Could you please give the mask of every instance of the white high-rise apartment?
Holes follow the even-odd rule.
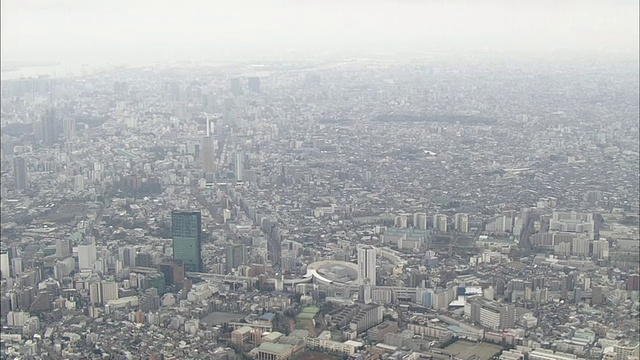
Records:
[[[361,285],[376,285],[376,252],[375,248],[369,245],[363,245],[358,247],[357,253],[358,267],[358,283]]]
[[[448,225],[447,216],[444,214],[435,214],[433,220],[434,224],[433,225],[437,230],[443,233],[447,232]]]
[[[10,278],[10,274],[11,264],[9,260],[9,256],[8,252],[4,250],[0,252],[0,270],[1,278],[4,279]]]
[[[462,213],[458,213],[456,214],[455,215],[455,229],[463,233],[468,233],[469,231],[469,219],[468,214]]]

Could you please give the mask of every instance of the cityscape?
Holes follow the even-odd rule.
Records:
[[[357,59],[345,62],[255,66],[245,65],[217,68],[118,69],[77,79],[36,78],[2,82],[2,356],[74,359],[97,357],[158,359],[190,358],[229,359],[349,358],[354,359],[631,359],[638,354],[639,275],[638,184],[638,90],[633,65],[602,65],[597,68],[508,67],[396,64]]]
[[[498,36],[511,28],[501,23],[463,30],[455,27],[474,14],[455,16],[443,5],[431,14],[406,14],[420,2],[380,2],[368,8],[355,2],[299,5],[308,11],[290,14],[255,2],[235,14],[228,5],[174,6],[140,4],[114,16],[107,3],[66,4],[70,15],[42,16],[56,4],[3,3],[3,33],[29,27],[27,36],[4,35],[2,72],[0,118],[0,359],[423,360],[640,360],[640,76],[638,53],[622,56],[624,39],[610,35],[610,48],[601,43],[615,23],[627,21],[619,3],[613,11],[585,2],[584,10],[603,8],[598,22],[580,11],[560,25],[531,10],[532,18],[504,16],[512,23],[514,43]],[[63,74],[41,69],[57,65],[55,54],[134,57],[144,53],[158,61],[102,65],[91,62]],[[219,49],[224,56],[245,46],[259,56],[200,61]],[[300,56],[281,32],[300,39],[313,55]],[[451,45],[447,50],[422,51],[415,45],[431,41]],[[558,38],[523,36],[535,23]],[[592,52],[564,51],[560,44],[599,47]],[[84,10],[105,15],[82,21],[84,34],[76,24]],[[165,61],[153,51],[183,55],[187,60]],[[261,33],[254,44],[247,40],[248,27]],[[90,23],[110,24],[100,37]],[[314,14],[337,13],[327,25]],[[491,50],[491,38],[513,52]],[[397,43],[410,50],[387,51],[385,47]],[[328,34],[325,46],[313,26]],[[172,30],[154,36],[154,26]],[[454,48],[474,41],[474,50]],[[54,22],[49,35],[41,28]],[[360,39],[380,37],[379,43]]]

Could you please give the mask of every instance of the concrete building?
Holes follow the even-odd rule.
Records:
[[[97,259],[97,251],[95,243],[91,242],[93,243],[87,244],[79,245],[77,249],[78,257],[78,262],[80,271],[87,270],[92,270]]]
[[[331,332],[325,330],[316,338],[307,337],[305,340],[307,347],[317,350],[321,351],[325,351],[331,353],[336,353],[343,354],[349,356],[354,355],[358,348],[362,347],[364,344],[356,341],[350,340],[343,342],[335,341],[331,339]]]
[[[367,245],[363,245],[358,247],[357,251],[358,271],[358,284],[363,285],[376,285],[376,250],[374,247]]]
[[[614,351],[616,354],[616,360],[627,360],[629,357],[636,356],[636,357],[640,355],[640,344],[637,340],[627,339],[623,339],[614,345]]]
[[[455,230],[464,233],[468,233],[469,231],[469,218],[468,214],[464,213],[456,213],[454,217],[454,222]]]
[[[240,182],[244,181],[244,153],[242,152],[237,152],[235,158],[235,171],[236,181]]]
[[[237,269],[238,267],[247,263],[247,247],[243,244],[228,244],[226,247],[226,263],[225,265],[227,273],[231,273],[233,269]]]
[[[352,331],[356,331],[357,333],[361,333],[382,322],[383,318],[383,312],[384,308],[382,306],[374,304],[369,304],[361,307],[360,311],[357,314],[350,322],[349,327]]]
[[[11,264],[9,254],[9,252],[5,250],[0,250],[0,278],[2,279],[6,279],[11,277]]]
[[[293,353],[293,346],[284,344],[270,343],[262,343],[257,349],[257,360],[286,360],[292,357]]]
[[[555,352],[552,350],[541,349],[537,349],[528,353],[528,360],[570,360],[579,359],[576,355],[559,352]]]
[[[185,271],[198,272],[202,272],[202,267],[201,248],[202,244],[201,239],[201,212],[179,211],[172,211],[172,217],[173,259],[182,261],[185,266]]]
[[[434,228],[443,233],[447,232],[448,226],[448,220],[446,215],[444,214],[435,214],[433,218],[433,224]]]

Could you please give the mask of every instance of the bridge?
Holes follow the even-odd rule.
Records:
[[[257,277],[250,277],[237,275],[227,274],[216,274],[206,273],[190,272],[186,272],[186,278],[198,278],[204,280],[209,280],[222,282],[235,283],[241,283],[243,282],[252,283],[256,282],[260,279]],[[305,275],[304,277],[291,279],[285,278],[283,281],[284,285],[294,286],[301,283],[306,283],[311,282],[313,278],[310,276]],[[266,283],[270,284],[274,284],[278,279],[271,278],[266,280]]]

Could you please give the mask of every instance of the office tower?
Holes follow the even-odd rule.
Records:
[[[232,95],[237,96],[239,96],[243,94],[243,92],[240,78],[232,78],[230,82],[231,86],[231,91]]]
[[[172,214],[173,259],[183,261],[185,266],[185,271],[198,272],[202,272],[201,245],[201,212],[195,212],[174,210]]]
[[[250,92],[255,93],[260,93],[260,84],[261,86],[260,78],[258,77],[252,77],[248,78],[248,88]]]
[[[42,119],[42,135],[43,141],[45,145],[51,145],[57,142],[59,133],[56,119],[56,115],[54,110],[50,109],[51,110],[47,110]]]
[[[163,273],[165,281],[165,285],[182,285],[185,279],[185,272],[184,263],[180,261],[169,261],[158,265],[159,271]]]
[[[226,246],[226,272],[231,273],[233,269],[237,269],[241,265],[246,264],[247,260],[247,250],[245,244],[230,244]]]
[[[72,247],[71,243],[69,239],[58,239],[56,242],[56,257],[64,258],[72,254]]]
[[[626,285],[626,290],[631,291],[639,291],[640,289],[640,275],[638,274],[632,274],[627,278]]]
[[[119,298],[118,287],[116,282],[110,281],[102,281],[89,284],[89,297],[90,303],[103,305],[107,303],[112,300],[115,300]]]
[[[367,245],[363,245],[358,247],[357,251],[358,271],[358,281],[359,285],[376,285],[376,250],[371,246]]]
[[[447,216],[443,214],[435,214],[433,219],[434,223],[434,228],[441,232],[447,232],[448,223],[447,220]]]
[[[206,179],[207,174],[212,174],[215,172],[214,141],[213,136],[209,135],[203,138],[200,150],[200,157],[202,161],[203,171]]]
[[[456,230],[463,233],[468,233],[469,231],[469,219],[468,214],[462,213],[456,213],[455,216],[454,220],[455,224],[455,230]]]
[[[124,267],[132,267],[136,266],[136,262],[137,250],[133,247],[126,246],[121,248],[118,251],[118,257],[120,261],[122,261],[123,268]]]
[[[235,165],[235,169],[236,181],[244,181],[244,154],[243,152],[240,152],[236,153]]]
[[[282,241],[280,233],[278,227],[276,223],[271,221],[265,221],[263,226],[263,230],[268,234],[267,245],[267,254],[268,260],[272,265],[273,267],[277,267],[280,265],[282,256]]]
[[[6,250],[0,250],[0,278],[2,279],[6,279],[11,277],[10,268],[11,268],[11,264],[9,254],[10,253]]]
[[[136,266],[141,267],[150,267],[148,268],[155,267],[155,266],[152,255],[148,253],[144,252],[140,252],[136,254],[135,262]]]
[[[79,267],[80,271],[85,270],[92,270],[97,259],[97,251],[95,243],[91,242],[93,243],[80,245],[78,247],[78,259]]]
[[[16,157],[14,160],[14,176],[16,184],[16,190],[26,190],[29,186],[26,162],[24,158],[20,157]]]
[[[65,139],[68,140],[74,138],[76,135],[76,122],[75,118],[71,117],[65,117],[63,120],[63,134]]]

